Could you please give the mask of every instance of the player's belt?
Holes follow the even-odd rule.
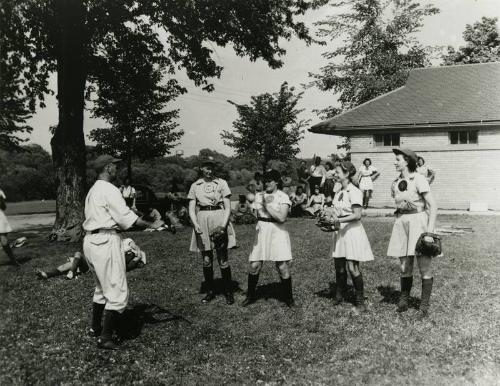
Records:
[[[222,206],[218,205],[214,206],[200,206],[199,209],[201,211],[214,211],[223,209]]]
[[[111,232],[118,233],[118,230],[116,229],[109,229],[99,228],[101,229],[96,229],[89,232],[90,234],[105,233]]]
[[[258,217],[258,221],[268,222],[277,223],[279,222],[276,219],[272,218],[270,218]]]
[[[417,207],[419,208],[408,210],[398,208],[394,213],[396,215],[411,214],[415,214],[420,213],[425,211],[425,209],[420,207]]]

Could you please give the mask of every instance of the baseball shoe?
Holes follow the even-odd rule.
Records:
[[[48,279],[48,277],[46,273],[46,272],[43,271],[39,269],[38,268],[35,272],[37,277],[44,280]]]
[[[102,349],[111,350],[118,350],[119,348],[119,346],[115,344],[112,340],[102,340],[99,338],[97,342],[97,344],[98,348]]]
[[[208,291],[204,298],[201,299],[202,303],[208,303],[212,301],[215,297],[215,293],[212,291]]]

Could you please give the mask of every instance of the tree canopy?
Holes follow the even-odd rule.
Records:
[[[467,24],[463,35],[466,45],[461,47],[457,50],[449,45],[447,54],[443,58],[444,65],[482,63],[500,61],[500,37],[497,23],[499,18],[493,18],[483,17],[481,20],[473,24]]]
[[[253,157],[259,160],[264,172],[270,160],[284,161],[292,159],[299,151],[298,144],[304,133],[303,127],[309,122],[299,119],[302,110],[298,109],[297,105],[303,93],[295,94],[294,89],[285,82],[281,85],[279,92],[273,94],[267,93],[252,97],[250,105],[243,105],[228,101],[236,106],[239,116],[237,120],[233,122],[234,131],[224,130],[221,135],[225,144],[233,148],[238,156]]]

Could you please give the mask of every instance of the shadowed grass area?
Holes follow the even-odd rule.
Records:
[[[292,219],[288,224],[292,239],[294,258],[292,270],[297,309],[288,309],[277,299],[275,283],[279,280],[273,264],[266,264],[260,279],[260,300],[251,307],[227,306],[222,295],[209,305],[201,304],[201,266],[199,257],[187,252],[190,229],[181,230],[178,234],[137,232],[128,234],[148,253],[148,266],[128,274],[131,293],[127,337],[120,352],[97,351],[94,339],[84,335],[89,323],[93,285],[91,274],[72,281],[56,278],[45,282],[35,279],[34,269],[56,266],[81,246],[73,244],[48,244],[45,234],[30,233],[27,247],[15,251],[30,259],[19,269],[1,265],[0,331],[0,384],[93,384],[102,383],[125,384],[137,383],[152,384],[381,384],[493,384],[500,378],[500,293],[498,285],[500,266],[498,257],[500,217],[441,216],[439,221],[474,227],[474,234],[443,237],[444,257],[436,260],[434,265],[435,287],[431,301],[431,316],[421,323],[414,319],[420,296],[420,279],[417,271],[410,310],[402,315],[395,314],[395,304],[399,295],[398,263],[384,256],[393,224],[390,218],[376,218],[363,220],[377,260],[362,265],[369,311],[361,316],[352,315],[350,302],[337,307],[332,306],[331,291],[335,288],[333,262],[327,255],[331,234],[320,232],[312,220]],[[230,253],[238,303],[245,297],[247,257],[253,240],[253,225],[235,227],[240,247]],[[216,278],[221,276],[216,265]]]

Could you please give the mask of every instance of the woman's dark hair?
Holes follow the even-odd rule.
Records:
[[[315,159],[315,164],[318,164],[318,166],[321,162],[321,157],[317,156]]]
[[[264,177],[261,175],[263,174],[259,172],[255,172],[254,177],[254,179],[260,178]]]
[[[345,162],[340,162],[340,164],[338,166],[345,172],[343,173],[348,173],[348,177],[352,182],[352,177],[354,177],[356,175],[357,171],[353,164],[351,162],[347,161]]]
[[[425,165],[425,161],[424,158],[419,156],[417,159],[417,161],[421,160],[423,165],[424,163]]]
[[[332,168],[333,170],[333,164],[329,161],[324,164],[327,165],[328,165],[331,171]]]
[[[296,194],[299,189],[302,191],[305,189],[303,187],[299,185],[299,186],[296,187]]]
[[[413,158],[406,155],[403,155],[403,157],[406,161],[408,165],[408,170],[411,172],[415,172],[417,168],[417,161]]]
[[[365,165],[366,161],[369,161],[370,165],[372,165],[372,162],[370,158],[365,158],[363,162],[363,165]]]

